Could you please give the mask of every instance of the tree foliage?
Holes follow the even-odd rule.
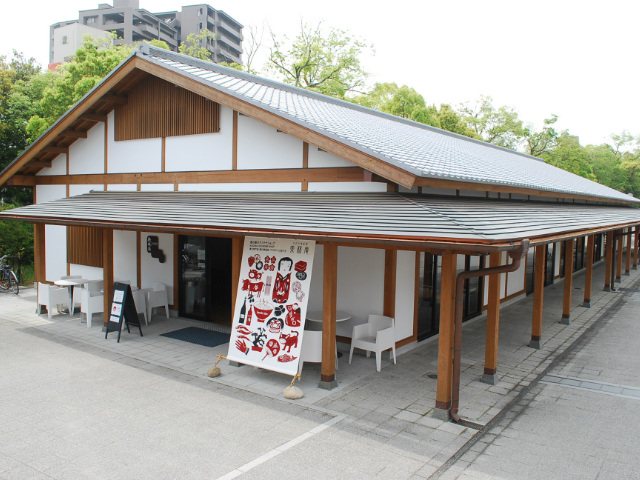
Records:
[[[361,65],[360,56],[367,45],[360,40],[352,37],[345,31],[331,28],[325,31],[321,24],[312,27],[303,23],[299,33],[293,41],[272,33],[272,45],[269,57],[269,68],[286,83],[343,99],[349,93],[357,92],[364,85],[366,75]]]
[[[514,110],[507,106],[494,107],[491,97],[483,96],[475,104],[463,104],[460,109],[461,114],[468,127],[474,132],[476,137],[493,144],[508,148],[515,149],[519,146],[524,136],[524,129],[523,124]]]
[[[215,39],[215,34],[206,29],[202,29],[199,33],[190,33],[187,37],[179,46],[179,52],[202,60],[208,61],[212,61],[212,55],[210,51],[207,47],[208,43]]]

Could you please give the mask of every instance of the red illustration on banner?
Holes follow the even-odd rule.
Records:
[[[286,306],[287,311],[287,315],[285,320],[287,326],[292,327],[301,327],[301,310],[296,302],[295,304]]]
[[[298,344],[299,331],[293,331],[289,334],[281,333],[279,339],[283,341],[283,345],[282,349],[290,353],[292,348],[297,348]]]

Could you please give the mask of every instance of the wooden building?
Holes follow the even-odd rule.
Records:
[[[5,212],[1,216],[35,223],[36,279],[45,282],[69,273],[105,280],[105,288],[122,279],[143,288],[158,280],[171,287],[171,304],[180,316],[228,324],[244,235],[315,239],[318,243],[308,308],[324,311],[323,385],[332,386],[335,378],[335,335],[349,337],[351,325],[335,325],[336,309],[349,310],[357,323],[373,312],[395,317],[398,347],[439,333],[439,365],[436,407],[456,413],[462,321],[487,312],[485,381],[492,382],[496,373],[500,303],[520,296],[535,295],[530,346],[537,348],[545,337],[541,329],[544,287],[565,276],[564,322],[569,322],[573,271],[586,268],[585,304],[590,302],[592,262],[606,258],[608,289],[622,269],[622,249],[626,248],[625,269],[637,266],[640,216],[637,199],[551,166],[539,159],[310,92],[146,45],[123,62],[0,173],[0,185],[33,186],[34,205]],[[182,261],[195,249],[204,253],[206,268],[196,272]],[[148,236],[157,235],[165,263],[146,250]]]

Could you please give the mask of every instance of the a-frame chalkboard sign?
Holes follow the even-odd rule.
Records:
[[[130,326],[139,327],[140,336],[143,336],[139,319],[132,294],[130,285],[123,283],[116,282],[113,289],[114,293],[110,312],[109,321],[106,328],[105,340],[110,332],[118,332],[117,342],[119,343],[122,329],[123,322],[126,324],[127,330],[130,334]]]

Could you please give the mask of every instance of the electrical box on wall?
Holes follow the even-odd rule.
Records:
[[[160,263],[165,263],[166,259],[166,255],[164,253],[159,247],[159,240],[158,236],[153,235],[149,235],[147,238],[147,252],[151,254],[152,257],[158,259]]]

